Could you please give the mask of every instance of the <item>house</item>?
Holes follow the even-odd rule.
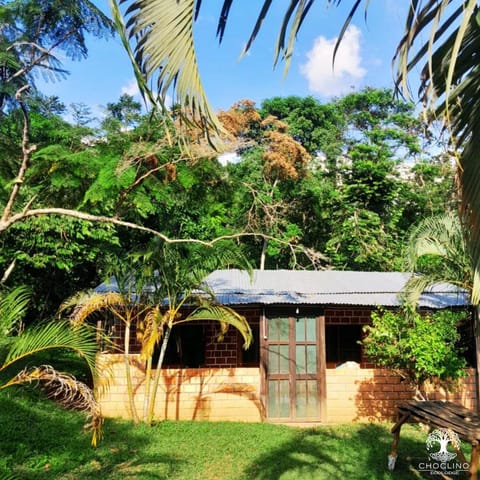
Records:
[[[413,392],[398,376],[369,364],[364,357],[359,341],[362,337],[362,326],[369,324],[372,311],[379,307],[394,309],[400,306],[400,296],[409,277],[407,273],[391,272],[309,271],[272,270],[248,272],[237,270],[218,270],[204,280],[221,304],[230,306],[247,318],[252,328],[254,339],[253,345],[246,351],[241,348],[242,340],[234,329],[229,330],[223,342],[216,342],[216,325],[206,322],[177,328],[169,344],[156,409],[156,418],[261,421],[293,423],[344,422],[358,420],[391,419],[398,403],[412,398]],[[102,353],[99,357],[100,371],[111,372],[109,388],[105,389],[100,398],[103,415],[129,417],[123,354]],[[455,287],[443,283],[421,295],[419,307],[428,310],[469,307],[468,295]],[[469,372],[456,394],[441,391],[435,392],[433,398],[443,398],[460,403],[471,409],[475,406],[475,384],[473,370]],[[134,389],[139,408],[142,404],[145,375],[145,368],[138,355],[132,355]]]

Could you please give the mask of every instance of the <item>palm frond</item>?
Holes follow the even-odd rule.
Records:
[[[74,326],[78,326],[84,323],[90,315],[98,311],[110,309],[113,307],[122,307],[128,304],[128,300],[124,296],[116,292],[99,292],[89,291],[87,292],[79,292],[62,303],[62,304],[59,310],[61,313],[73,308],[69,318]]]
[[[428,291],[435,286],[447,282],[451,285],[455,285],[461,288],[465,288],[465,284],[460,280],[456,278],[446,278],[443,272],[435,272],[427,274],[414,275],[408,280],[402,293],[401,298],[408,305],[417,305],[422,294]]]
[[[145,80],[141,80],[139,85],[146,92],[148,83],[152,82],[156,83],[157,95],[153,95],[165,106],[167,95],[173,94],[174,98],[184,109],[184,119],[202,127],[216,132],[223,130],[207,99],[200,78],[193,37],[194,11],[194,0],[155,0],[151,1],[139,0],[132,1],[120,0],[120,4],[128,4],[125,14],[125,32],[119,31],[133,47],[134,60],[141,75]],[[120,9],[115,0],[110,1],[116,17],[120,17]]]
[[[31,298],[31,294],[28,288],[24,286],[20,286],[10,291],[0,293],[0,336],[6,336],[10,334],[18,327],[24,315],[25,315],[28,304]]]
[[[87,326],[80,326],[76,328],[72,328],[69,322],[62,321],[58,322],[52,322],[26,330],[20,335],[12,339],[12,343],[5,360],[0,369],[2,371],[15,362],[23,358],[38,352],[44,351],[57,348],[62,348],[74,351],[80,356],[84,358],[92,372],[95,372],[96,340],[96,335],[95,330]]]
[[[457,265],[462,265],[461,271],[471,266],[470,258],[467,249],[465,233],[457,214],[448,213],[443,215],[427,218],[422,221],[411,231],[408,245],[407,256],[408,267],[412,272],[417,269],[418,262],[421,257],[425,255],[432,255],[443,258],[446,261],[454,260]]]
[[[140,356],[143,361],[153,356],[155,347],[161,341],[163,330],[162,320],[163,316],[158,305],[149,310],[142,320],[138,323],[136,331],[137,333],[137,338],[141,344]]]
[[[480,124],[480,103],[478,95],[480,88],[480,66],[477,53],[480,49],[480,12],[475,0],[464,0],[460,3],[449,0],[421,2],[411,2],[410,14],[406,23],[406,33],[397,51],[398,81],[405,91],[407,87],[407,77],[412,70],[420,66],[422,70],[420,94],[425,104],[436,110],[436,116],[444,119],[451,133],[451,142],[459,150],[458,159],[462,200],[462,213],[469,230],[467,239],[473,264],[472,302],[477,305],[480,301],[480,194],[480,164],[478,160],[480,153],[480,139],[478,135]],[[420,39],[422,34],[430,29],[429,42],[423,43],[415,50],[414,42]]]
[[[472,292],[474,280],[472,260],[467,240],[466,230],[455,213],[446,214],[424,219],[413,229],[410,235],[407,253],[407,265],[411,272],[421,273],[421,275],[413,275],[406,284],[405,291],[405,300],[410,304],[415,305],[423,291],[436,284],[443,283],[449,283]],[[427,256],[432,256],[440,260],[440,269],[438,266],[428,271],[422,271],[421,261]]]
[[[26,368],[21,371],[10,380],[0,387],[2,389],[14,385],[30,384],[34,383],[43,385],[48,397],[66,408],[86,412],[88,421],[86,427],[93,431],[92,446],[96,446],[98,440],[101,436],[102,419],[99,405],[96,400],[92,390],[85,384],[79,381],[73,376],[69,374],[57,371],[52,367],[48,365],[44,365],[36,367]]]
[[[220,341],[225,333],[228,326],[232,326],[238,330],[242,336],[244,340],[243,348],[246,349],[250,346],[252,339],[252,332],[249,324],[245,317],[239,314],[231,308],[224,306],[208,304],[204,304],[196,309],[185,318],[174,323],[178,324],[201,320],[211,320],[220,322],[221,326],[221,333],[219,339]]]

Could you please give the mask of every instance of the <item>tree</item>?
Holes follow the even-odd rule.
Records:
[[[256,111],[254,102],[245,100],[235,103],[228,111],[219,113],[220,121],[233,138],[230,142],[242,158],[241,162],[228,168],[229,178],[235,182],[236,187],[233,193],[232,211],[237,213],[240,226],[248,232],[261,232],[265,234],[261,242],[261,250],[259,256],[259,268],[264,270],[269,256],[277,266],[284,261],[281,254],[286,252],[287,262],[296,265],[295,250],[311,256],[298,242],[301,234],[300,228],[288,219],[289,212],[295,208],[294,201],[287,202],[284,196],[284,191],[289,189],[291,185],[301,181],[307,174],[312,157],[303,146],[289,131],[289,125],[266,111]],[[282,104],[281,100],[277,98],[277,104]],[[255,255],[252,248],[251,255]]]
[[[344,147],[344,135],[346,126],[344,112],[338,108],[338,102],[333,102],[322,104],[312,97],[301,98],[301,97],[290,96],[285,98],[277,97],[264,100],[261,105],[260,113],[263,119],[270,115],[287,124],[288,128],[287,132],[296,140],[313,156],[321,153],[325,158],[327,168],[331,167],[332,162],[335,166],[337,160],[340,156]]]
[[[0,369],[2,376],[0,383],[0,390],[16,385],[33,384],[43,384],[49,396],[69,408],[73,408],[86,412],[89,420],[88,426],[93,430],[92,445],[95,446],[101,434],[102,423],[100,410],[91,388],[76,379],[70,374],[59,372],[49,365],[32,366],[25,359],[31,359],[40,352],[45,352],[53,349],[62,350],[66,349],[74,352],[85,360],[92,375],[95,379],[95,359],[96,347],[95,334],[89,327],[74,328],[67,322],[52,321],[30,328],[25,329],[21,321],[30,300],[29,291],[24,287],[18,287],[9,291],[2,289],[0,296],[0,352],[1,356]]]
[[[480,181],[480,164],[477,159],[480,148],[480,138],[476,133],[479,118],[478,95],[480,80],[478,60],[474,53],[480,49],[480,31],[478,27],[478,8],[476,0],[444,0],[426,2],[418,1],[410,2],[405,25],[405,34],[399,43],[395,56],[398,72],[397,86],[409,95],[408,78],[411,72],[421,71],[421,97],[436,114],[430,118],[445,119],[447,127],[451,129],[452,144],[457,150],[462,205],[464,214],[462,218],[473,230],[469,240],[472,244],[475,272],[472,297],[477,304],[480,298],[480,231],[476,226],[480,224],[480,189],[476,188]],[[164,104],[168,87],[176,86],[176,99],[184,114],[204,125],[219,129],[217,118],[213,113],[203,90],[196,60],[193,36],[193,25],[201,7],[201,2],[178,2],[174,0],[162,0],[155,9],[147,9],[141,2],[132,0],[121,2],[127,5],[125,26],[117,2],[113,2],[116,25],[133,62],[142,90],[152,98],[156,96],[147,87],[149,80],[155,79],[160,103]],[[314,1],[294,0],[285,7],[275,47],[274,63],[284,59],[287,70],[291,59],[296,37]],[[271,0],[265,0],[244,49],[246,53],[255,39],[272,4]],[[221,43],[227,23],[232,2],[224,0],[218,22],[217,35]],[[358,0],[353,5],[340,31],[337,47],[354,15],[363,3],[367,8],[370,2]],[[341,0],[330,3],[341,5]]]
[[[78,127],[84,127],[90,123],[94,120],[91,109],[88,105],[82,102],[75,102],[70,104],[69,109],[71,113],[73,120],[74,124]]]
[[[87,34],[100,38],[106,38],[113,35],[112,22],[89,0],[69,0],[65,1],[51,0],[39,2],[34,0],[18,1],[3,1],[0,5],[0,21],[2,25],[0,39],[0,112],[15,101],[15,92],[26,84],[35,87],[35,71],[41,72],[47,79],[56,79],[64,77],[68,72],[63,69],[60,60],[54,55],[60,50],[67,58],[78,60],[87,56],[87,48],[85,38]]]
[[[372,325],[364,327],[365,337],[362,341],[365,353],[370,360],[379,366],[385,367],[399,374],[415,388],[416,395],[420,399],[428,399],[428,394],[425,388],[427,382],[451,389],[454,385],[455,380],[464,376],[466,363],[458,344],[460,339],[458,328],[461,322],[465,321],[466,313],[460,314],[446,310],[439,311],[434,313],[422,314],[408,307],[399,312],[381,311],[372,313]]]
[[[414,113],[414,105],[395,99],[392,90],[366,88],[323,105],[309,97],[302,99],[297,97],[277,98],[265,101],[262,105],[262,116],[277,115],[279,120],[286,125],[285,132],[293,136],[299,143],[306,142],[313,156],[295,181],[280,183],[276,199],[289,207],[287,217],[284,221],[287,225],[296,225],[300,243],[325,254],[334,268],[349,269],[383,270],[400,268],[401,246],[412,223],[425,213],[428,201],[432,208],[444,209],[443,200],[446,195],[443,191],[427,197],[426,190],[444,178],[442,172],[432,167],[428,153],[421,150],[428,137]],[[423,156],[424,172],[429,166],[433,174],[421,179],[424,185],[414,185],[410,172],[410,165],[418,166],[419,156]],[[449,187],[443,181],[442,186],[447,193]]]
[[[107,103],[106,108],[107,116],[103,122],[104,128],[108,130],[114,129],[116,124],[121,129],[129,129],[140,120],[141,106],[140,102],[134,100],[133,96],[126,94],[122,94],[117,103],[115,102]]]
[[[135,405],[133,387],[130,372],[130,335],[134,327],[141,344],[140,358],[146,362],[144,407],[141,418],[144,423],[151,424],[154,418],[155,401],[162,372],[162,365],[172,329],[179,325],[203,320],[219,322],[218,338],[220,342],[229,327],[237,328],[244,340],[244,348],[248,348],[252,340],[252,332],[247,320],[230,308],[217,304],[202,282],[209,272],[222,265],[237,264],[244,259],[234,254],[235,250],[231,244],[215,249],[210,249],[182,246],[174,247],[154,242],[147,251],[133,256],[134,263],[124,262],[118,265],[122,271],[120,275],[117,267],[115,277],[119,291],[93,292],[74,297],[62,305],[62,310],[75,306],[70,317],[75,326],[84,324],[94,312],[110,312],[123,326],[125,331],[123,348],[130,408],[135,424],[141,420]],[[153,365],[155,346],[161,346],[157,364]]]

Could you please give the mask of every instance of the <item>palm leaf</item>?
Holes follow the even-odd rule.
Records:
[[[465,266],[470,264],[470,259],[468,253],[463,229],[458,216],[452,213],[446,214],[425,219],[418,224],[411,232],[407,253],[408,269],[415,271],[420,258],[425,255],[433,255],[441,257],[445,260],[453,259],[457,262]]]
[[[67,373],[59,372],[49,365],[41,365],[43,366],[26,368],[22,370],[10,380],[0,387],[0,389],[6,388],[13,385],[40,383],[44,386],[48,397],[63,406],[69,409],[73,409],[87,413],[88,422],[86,427],[93,431],[92,442],[92,446],[97,446],[97,440],[102,436],[102,421],[100,408],[96,400],[93,392],[88,386],[71,375]]]
[[[95,332],[93,329],[87,326],[83,326],[73,329],[69,322],[53,322],[38,326],[27,330],[17,337],[13,338],[12,344],[3,365],[0,368],[0,372],[12,364],[23,358],[39,352],[58,348],[62,348],[72,350],[85,359],[91,371],[95,372],[96,341]]]
[[[250,346],[252,338],[252,332],[249,324],[245,317],[239,314],[229,307],[217,305],[205,304],[200,306],[191,313],[185,318],[174,323],[178,324],[201,320],[204,321],[210,320],[220,322],[221,326],[221,333],[219,337],[219,340],[223,339],[223,335],[226,333],[226,329],[231,326],[237,329],[243,337],[244,341],[243,349],[246,349]]]
[[[480,301],[480,210],[480,164],[478,160],[480,153],[480,140],[477,133],[480,126],[480,103],[478,95],[480,88],[480,66],[477,55],[480,50],[480,15],[476,0],[465,0],[458,2],[447,0],[422,2],[418,0],[412,2],[406,24],[406,33],[397,51],[398,83],[406,91],[408,73],[420,66],[422,70],[420,94],[425,104],[436,111],[436,117],[443,118],[451,133],[451,142],[459,150],[458,159],[463,219],[468,227],[467,240],[472,261],[472,302],[477,305]],[[414,43],[420,39],[422,33],[430,30],[429,41],[415,48]]]
[[[25,313],[31,298],[31,295],[27,287],[18,287],[11,291],[3,294],[0,296],[0,333],[3,337],[9,335],[18,325]]]
[[[133,47],[134,60],[145,81],[141,80],[140,85],[144,92],[148,83],[152,82],[156,83],[157,96],[161,104],[165,106],[167,96],[172,93],[175,99],[184,109],[184,118],[198,125],[218,131],[223,130],[206,97],[200,78],[193,37],[194,11],[194,0],[137,0],[130,2],[125,14],[126,20],[125,26],[126,38]],[[115,0],[110,1],[116,17],[119,17],[120,9]],[[127,0],[121,0],[119,4],[125,4]]]
[[[59,310],[60,314],[72,308],[73,308],[69,318],[73,325],[76,326],[83,324],[90,315],[101,310],[113,309],[111,307],[123,307],[129,302],[124,296],[116,292],[100,292],[89,291],[87,292],[80,292],[63,302]]]
[[[158,305],[152,308],[151,308],[137,326],[137,338],[141,344],[141,348],[140,355],[142,360],[146,360],[152,356],[155,348],[162,338],[163,327],[162,322],[162,314]]]
[[[473,284],[473,275],[472,258],[470,254],[464,228],[457,215],[451,213],[428,218],[419,223],[411,232],[407,252],[407,264],[410,271],[418,273],[421,268],[421,260],[426,256],[433,256],[441,259],[441,268],[421,272],[423,275],[413,275],[405,286],[405,300],[411,304],[416,304],[423,291],[436,284],[447,282],[472,292]]]

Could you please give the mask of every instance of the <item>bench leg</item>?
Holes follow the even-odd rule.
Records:
[[[410,415],[408,412],[407,414],[399,415],[398,421],[396,423],[392,428],[391,431],[393,435],[393,440],[390,453],[388,456],[388,461],[387,465],[389,470],[392,471],[394,470],[397,457],[397,451],[400,435],[401,428]]]
[[[400,424],[395,430],[393,435],[394,435],[390,453],[388,456],[388,468],[391,472],[392,471],[394,470],[397,457],[397,450],[400,436],[401,426]]]

